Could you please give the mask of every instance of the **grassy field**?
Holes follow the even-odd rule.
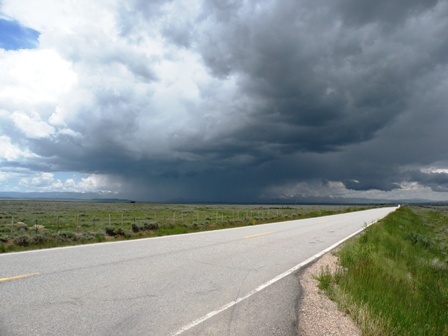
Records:
[[[322,216],[365,209],[365,206],[347,206],[259,205],[187,205],[140,203],[126,203],[71,201],[0,200],[0,252],[4,252],[78,244],[124,239],[130,239],[210,230],[288,220]]]
[[[326,270],[322,270],[317,277],[320,281],[320,287],[348,313],[357,321],[365,335],[448,335],[448,207],[406,207],[401,208],[377,224],[369,227],[362,235],[347,242],[337,253],[340,259],[340,269],[333,275]]]

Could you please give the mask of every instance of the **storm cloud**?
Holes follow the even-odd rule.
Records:
[[[3,1],[0,6],[1,14],[39,33],[37,48],[0,51],[0,120],[0,190],[39,191],[44,180],[57,191],[105,191],[140,200],[163,201],[172,199],[251,202],[275,199],[337,198],[400,199],[423,198],[443,201],[448,195],[448,131],[448,97],[448,1],[388,1],[318,0],[313,2],[292,0],[272,1],[95,1],[60,2],[47,0],[39,9],[32,1]],[[63,173],[79,174],[73,179],[57,179]]]

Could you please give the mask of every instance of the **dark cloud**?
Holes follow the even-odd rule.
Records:
[[[381,44],[384,37],[375,32],[366,37],[362,32],[358,34],[340,25],[341,17],[333,14],[322,2],[315,6],[299,6],[295,1],[274,2],[268,7],[261,7],[259,15],[253,15],[251,7],[243,11],[240,6],[208,6],[209,16],[218,18],[213,24],[213,30],[208,30],[199,37],[199,46],[205,62],[217,77],[237,76],[240,93],[255,102],[244,111],[246,117],[251,119],[252,128],[242,130],[242,135],[236,134],[237,138],[251,138],[257,142],[275,142],[291,151],[331,151],[352,143],[357,143],[371,139],[376,132],[402,112],[406,105],[407,85],[393,63],[385,63],[383,58],[391,51],[386,43],[383,49],[370,51],[364,44]]]
[[[448,172],[430,172],[414,171],[410,171],[407,175],[408,180],[413,182],[417,182],[422,185],[429,187],[436,192],[448,192]]]
[[[32,140],[29,147],[42,158],[42,169],[107,174],[123,184],[124,192],[144,199],[159,200],[181,197],[202,200],[233,201],[256,200],[270,190],[287,186],[289,193],[301,194],[291,186],[307,183],[324,193],[326,188],[345,188],[345,192],[382,191],[386,192],[403,191],[406,183],[417,183],[436,192],[448,191],[445,172],[425,173],[438,162],[442,172],[447,167],[439,164],[448,158],[446,123],[448,57],[448,1],[380,1],[374,2],[343,0],[294,1],[205,1],[190,8],[172,1],[148,1],[132,0],[122,4],[116,16],[120,35],[127,43],[110,44],[105,32],[88,39],[85,34],[74,38],[75,44],[61,47],[64,54],[74,62],[82,80],[90,85],[79,93],[90,98],[75,106],[78,117],[68,123],[71,133],[56,132],[48,137]],[[188,70],[185,81],[165,79]],[[153,49],[142,52],[141,45],[151,37]],[[185,68],[169,68],[178,60],[185,61]],[[95,40],[103,52],[87,48]],[[194,69],[193,62],[203,62]]]
[[[398,25],[402,25],[404,21],[420,16],[425,12],[432,9],[437,3],[442,1],[434,0],[423,1],[415,0],[410,1],[402,0],[392,2],[388,1],[377,1],[373,2],[367,1],[345,0],[334,1],[335,5],[335,9],[343,14],[344,22],[350,24],[360,25],[371,24],[389,25],[393,26]]]
[[[422,78],[437,70],[437,64],[447,67],[438,51],[441,47],[439,43],[428,45],[411,35],[416,30],[431,28],[433,23],[425,20],[409,22],[413,18],[425,15],[437,4],[431,1],[423,5],[418,2],[406,4],[382,2],[363,7],[360,3],[351,1],[331,2],[322,1],[311,4],[288,1],[244,4],[238,1],[217,1],[205,3],[194,39],[197,48],[212,73],[219,79],[236,78],[237,92],[246,100],[225,106],[233,115],[232,122],[242,126],[224,132],[210,141],[186,135],[182,143],[171,142],[171,150],[196,157],[195,161],[170,160],[156,163],[156,169],[150,161],[140,163],[148,168],[141,179],[151,179],[162,186],[182,184],[185,194],[193,193],[194,188],[215,190],[207,197],[219,198],[222,194],[231,199],[236,197],[235,190],[242,198],[260,194],[259,183],[269,184],[318,178],[322,176],[343,182],[346,188],[354,190],[366,190],[375,189],[389,191],[399,188],[404,179],[399,173],[392,153],[381,155],[380,148],[372,149],[381,162],[375,162],[366,155],[356,157],[347,152],[329,169],[316,165],[296,153],[314,153],[343,152],[353,145],[358,145],[375,139],[379,132],[410,113],[415,113],[414,117],[429,112],[421,110],[413,112],[411,104],[420,101],[415,95]],[[444,41],[442,30],[438,29],[431,38]],[[386,23],[395,24],[386,31],[380,26]],[[413,162],[412,155],[407,154],[404,162]],[[399,129],[406,136],[414,136],[408,130]],[[440,84],[437,80],[428,84],[430,88]],[[401,150],[410,151],[405,141]],[[328,164],[324,156],[318,164]],[[238,186],[244,186],[248,194],[242,192]],[[213,100],[211,108],[220,109]],[[426,47],[425,53],[421,53],[420,47]],[[354,30],[353,23],[361,27]],[[401,141],[391,137],[390,141]],[[238,161],[239,156],[247,159]],[[370,23],[378,23],[378,28]]]

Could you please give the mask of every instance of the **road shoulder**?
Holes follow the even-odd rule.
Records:
[[[318,282],[313,276],[320,274],[322,268],[324,269],[328,266],[331,272],[335,271],[337,264],[338,258],[331,253],[333,252],[328,252],[316,261],[301,271],[299,275],[299,282],[302,289],[299,303],[298,332],[299,336],[314,336],[327,335],[340,336],[353,335],[361,335],[361,332],[354,322],[351,317],[338,310],[337,304],[329,299],[325,294],[320,292],[317,286]]]

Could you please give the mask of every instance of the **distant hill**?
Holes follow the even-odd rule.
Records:
[[[448,202],[441,202],[422,199],[404,199],[398,200],[378,199],[356,198],[309,197],[280,197],[278,198],[251,200],[244,202],[241,201],[237,202],[231,200],[227,201],[181,198],[177,198],[166,200],[136,200],[140,202],[175,203],[180,204],[279,204],[316,205],[345,205],[380,204],[392,205],[395,204],[448,204]],[[77,200],[103,202],[136,202],[126,198],[112,198],[108,195],[97,193],[56,192],[0,192],[0,199],[6,200],[17,199],[27,200],[30,199],[55,200]]]
[[[131,202],[129,199],[113,198],[106,197],[103,195],[96,193],[87,193],[65,192],[0,192],[0,199],[9,200],[17,199],[20,200],[38,199],[47,200],[80,200],[89,201],[112,202]]]

